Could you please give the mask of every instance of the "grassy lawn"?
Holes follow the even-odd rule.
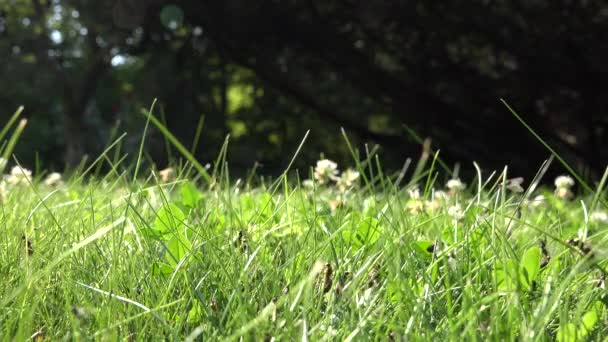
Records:
[[[597,196],[574,198],[575,182],[566,176],[556,180],[557,188],[522,189],[518,180],[510,180],[505,172],[470,180],[469,186],[456,179],[440,183],[431,167],[422,166],[410,181],[384,175],[371,164],[359,163],[360,171],[338,171],[332,161],[320,161],[308,181],[285,175],[273,182],[237,180],[228,182],[226,173],[217,171],[210,182],[199,179],[200,174],[187,167],[140,175],[135,182],[129,172],[61,180],[57,174],[38,179],[16,166],[2,181],[0,253],[0,335],[17,340],[102,339],[239,340],[430,340],[461,339],[498,340],[599,340],[608,333],[605,310],[605,254],[607,217]]]
[[[0,165],[5,174],[0,181],[0,336],[5,340],[265,340],[368,340],[389,341],[412,340],[602,340],[608,333],[606,310],[606,248],[608,219],[603,193],[606,177],[593,188],[568,176],[557,177],[551,187],[538,186],[551,162],[542,165],[536,178],[526,181],[508,176],[507,169],[484,176],[480,172],[465,184],[437,158],[426,152],[416,165],[392,176],[384,173],[376,156],[359,159],[355,152],[353,168],[341,167],[329,160],[319,160],[305,176],[289,169],[272,181],[252,174],[246,179],[229,179],[225,145],[211,170],[199,164],[154,117],[149,116],[151,121],[188,161],[173,169],[143,170],[141,149],[135,166],[120,169],[121,158],[110,147],[90,166],[65,179],[59,174],[33,174],[8,158],[26,122],[19,123],[4,148]],[[101,162],[113,167],[105,176],[96,172]],[[0,132],[0,141],[9,132],[6,128]],[[16,123],[17,112],[9,125]]]

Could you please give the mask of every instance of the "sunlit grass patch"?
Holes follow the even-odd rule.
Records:
[[[35,175],[11,160],[2,179],[0,254],[0,334],[8,339],[136,339],[321,340],[433,340],[456,339],[503,340],[597,340],[606,335],[606,242],[608,214],[603,206],[604,192],[583,193],[574,178],[559,177],[553,186],[538,185],[549,164],[542,165],[539,175],[530,181],[511,177],[506,170],[465,180],[434,169],[437,155],[415,167],[411,173],[385,174],[378,156],[371,154],[362,160],[354,153],[353,165],[342,166],[324,158],[299,175],[288,171],[273,180],[252,176],[248,181],[228,179],[227,166],[221,157],[209,168],[187,162],[160,171],[144,172],[141,166],[100,177],[78,172],[67,178],[57,174]]]

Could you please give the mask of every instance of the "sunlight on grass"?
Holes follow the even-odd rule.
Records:
[[[134,177],[111,164],[113,173],[100,177],[87,174],[91,167],[66,179],[57,173],[37,175],[4,158],[1,166],[9,170],[0,183],[1,206],[0,269],[0,335],[13,340],[103,339],[240,340],[434,340],[458,339],[477,340],[597,340],[606,335],[606,251],[608,214],[602,206],[604,193],[580,194],[579,183],[566,175],[555,180],[555,186],[539,186],[550,161],[541,166],[537,178],[528,181],[508,175],[508,169],[471,179],[459,179],[434,168],[439,155],[429,153],[410,175],[406,167],[398,174],[386,174],[373,150],[362,160],[347,140],[354,157],[352,165],[344,167],[323,158],[300,177],[289,167],[274,181],[251,176],[249,181],[229,180],[225,163],[227,143],[209,172],[176,140],[168,136],[187,161],[160,171],[140,169],[141,150]],[[163,131],[165,127],[149,112],[147,118]],[[94,163],[110,162],[108,158],[100,157]]]

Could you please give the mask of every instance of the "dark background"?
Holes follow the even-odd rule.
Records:
[[[202,115],[206,119],[196,154],[203,164],[215,159],[226,134],[232,134],[228,156],[232,172],[238,173],[260,162],[266,175],[276,173],[288,163],[308,128],[311,132],[297,166],[311,165],[322,154],[343,164],[353,163],[339,128],[343,126],[355,147],[363,154],[365,144],[379,144],[383,165],[397,170],[407,157],[418,159],[422,148],[407,130],[431,140],[449,166],[460,161],[466,169],[475,160],[488,170],[510,165],[511,174],[531,177],[549,153],[509,112],[498,99],[504,98],[531,126],[571,164],[595,179],[603,172],[608,155],[608,85],[608,2],[591,0],[459,1],[303,1],[259,0],[192,1],[136,0],[105,1],[91,0],[0,0],[0,119],[5,122],[19,105],[24,105],[29,124],[15,151],[22,162],[32,166],[37,157],[42,168],[59,169],[77,164],[85,154],[96,158],[115,133],[129,132],[121,150],[135,157],[145,121],[141,111],[158,98],[157,116],[163,116],[171,130],[189,148]],[[162,168],[170,158],[161,133],[152,129],[147,137],[146,154]]]

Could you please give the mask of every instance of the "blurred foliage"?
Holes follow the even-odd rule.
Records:
[[[308,128],[312,130],[298,165],[308,165],[322,153],[341,162],[351,159],[339,129],[343,127],[363,155],[363,143],[379,143],[387,167],[399,167],[407,157],[419,158],[420,146],[408,135],[406,127],[431,140],[448,162],[477,160],[488,168],[499,168],[508,163],[517,174],[532,174],[548,154],[510,115],[497,99],[504,98],[549,142],[569,160],[593,175],[601,172],[608,154],[607,78],[608,72],[608,5],[603,1],[484,1],[437,3],[402,0],[383,2],[268,0],[263,1],[125,0],[103,1],[71,0],[1,0],[0,5],[0,119],[5,120],[20,105],[25,104],[30,123],[16,152],[22,162],[32,164],[38,155],[43,167],[56,168],[77,164],[84,155],[97,156],[117,131],[130,133],[121,148],[134,156],[145,124],[141,111],[158,98],[160,111],[171,131],[190,147],[202,115],[205,127],[196,154],[204,163],[214,159],[226,134],[232,135],[228,157],[235,170],[243,170],[258,162],[270,174],[286,165]],[[150,130],[146,155],[160,165],[175,157],[158,131]]]

